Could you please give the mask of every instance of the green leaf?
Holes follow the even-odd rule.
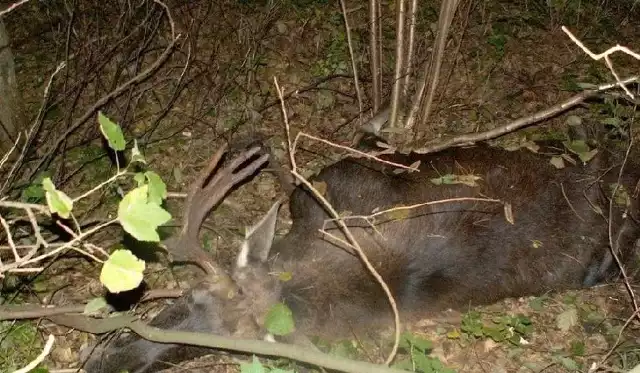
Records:
[[[578,320],[578,316],[577,309],[572,307],[558,315],[556,318],[557,327],[561,330],[565,332],[569,330],[572,326],[576,325]]]
[[[459,339],[461,335],[460,331],[458,329],[454,329],[446,334],[447,338],[450,339]]]
[[[616,183],[612,183],[608,185],[610,190],[610,195],[614,197],[612,199],[617,206],[624,207],[631,205],[631,199],[624,185]],[[615,196],[613,196],[614,190],[615,192]]]
[[[597,148],[591,149],[588,145],[584,140],[574,140],[572,141],[564,141],[563,143],[566,148],[571,152],[577,155],[581,160],[581,161],[585,163],[591,160],[598,152]]]
[[[44,367],[37,367],[31,370],[30,369],[30,373],[49,373],[49,372],[48,368]]]
[[[575,154],[585,153],[591,150],[584,140],[575,140],[571,141],[564,141],[563,143],[566,148]]]
[[[286,335],[291,333],[295,330],[295,326],[291,310],[283,303],[276,303],[271,307],[266,316],[265,321],[265,326],[269,333],[280,336]]]
[[[117,293],[134,289],[142,282],[143,276],[143,272],[145,268],[145,262],[134,255],[128,250],[121,249],[113,252],[103,266],[101,271],[100,278],[101,283],[106,286],[111,293]]]
[[[557,361],[567,369],[574,371],[580,370],[580,367],[578,363],[574,360],[570,358],[561,356],[557,356],[559,357],[556,357]]]
[[[401,336],[401,347],[408,349],[412,347],[421,351],[424,352],[430,351],[433,347],[432,342],[420,336],[417,336],[409,332],[404,332]]]
[[[410,359],[396,359],[396,362],[391,365],[392,368],[408,371],[413,371],[414,366]]]
[[[278,279],[283,282],[286,282],[291,280],[293,276],[291,271],[285,271],[283,272],[279,272],[278,275]]]
[[[431,182],[436,185],[440,185],[445,184],[449,185],[460,184],[466,185],[472,187],[478,186],[477,181],[483,179],[479,176],[470,174],[465,175],[447,174],[440,177],[430,179]]]
[[[135,174],[133,178],[136,183],[138,187],[145,185],[146,178],[144,173],[139,172]]]
[[[591,151],[584,153],[582,153],[578,155],[580,159],[583,163],[586,163],[593,159],[598,152],[598,149],[592,149]]]
[[[150,202],[160,205],[167,195],[167,189],[165,184],[162,180],[158,174],[152,171],[145,172],[145,176],[148,182],[149,188],[149,195],[148,195]]]
[[[39,183],[33,183],[29,185],[29,186],[22,190],[21,195],[22,200],[28,203],[38,203],[45,199],[45,191],[43,187],[41,182]]]
[[[134,145],[131,151],[131,163],[135,163],[138,162],[145,164],[147,163],[144,157],[140,151],[138,147],[137,141],[138,140],[134,139]]]
[[[42,185],[45,191],[45,195],[47,203],[49,208],[52,213],[56,213],[65,219],[68,219],[72,210],[73,206],[73,202],[64,192],[57,190],[49,177],[45,177],[42,182]]]
[[[158,242],[160,239],[157,231],[157,227],[171,220],[171,215],[158,204],[149,201],[148,194],[149,185],[145,185],[132,190],[126,194],[119,205],[118,212],[118,218],[125,231],[138,240],[145,241]]]
[[[88,302],[85,306],[83,312],[83,314],[88,315],[95,314],[104,309],[109,305],[104,297],[97,297]]]
[[[243,373],[267,373],[266,369],[258,359],[255,355],[254,355],[251,363],[241,363],[240,366],[240,372]]]
[[[576,340],[571,342],[570,349],[572,355],[575,356],[584,356],[586,348],[584,341],[583,341]]]
[[[348,340],[343,340],[333,344],[329,352],[330,355],[342,357],[350,359],[354,359],[358,356],[358,352],[357,345],[355,342]]]
[[[105,138],[106,138],[111,148],[117,151],[123,151],[126,145],[123,133],[119,125],[114,122],[107,117],[101,112],[98,112],[98,119],[100,130]]]
[[[601,121],[602,124],[614,126],[614,127],[619,128],[621,127],[622,121],[621,122],[620,118],[614,117],[610,117],[612,118],[607,118]]]
[[[423,353],[414,351],[411,355],[411,357],[416,369],[416,371],[421,372],[438,372],[434,368],[433,364],[432,359],[427,356]]]

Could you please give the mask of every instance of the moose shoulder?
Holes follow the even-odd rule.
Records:
[[[620,159],[602,151],[590,162],[557,169],[549,163],[551,153],[561,153],[562,149],[546,143],[537,154],[524,149],[512,152],[484,145],[466,148],[456,148],[432,154],[391,155],[385,159],[408,165],[420,160],[420,172],[397,173],[395,168],[375,162],[348,158],[323,169],[315,179],[315,185],[323,185],[324,195],[337,211],[369,218],[346,219],[347,224],[370,261],[390,287],[404,316],[425,317],[438,310],[493,302],[502,298],[537,294],[564,289],[586,287],[608,280],[618,273],[612,258],[610,245],[626,264],[635,258],[635,246],[639,236],[636,182],[640,173],[635,165],[627,165],[619,181]],[[221,311],[231,309],[252,319],[252,325],[260,328],[267,309],[276,301],[285,301],[293,311],[299,333],[336,336],[362,326],[373,326],[377,320],[392,315],[386,297],[352,249],[342,243],[345,239],[341,231],[327,221],[330,217],[309,190],[299,187],[291,194],[290,207],[293,223],[289,233],[282,238],[274,239],[277,204],[248,232],[231,277],[243,298],[232,308],[223,305],[230,300],[202,290],[202,283],[173,306],[166,307],[151,323],[159,327],[233,335],[261,336],[253,328],[249,334],[238,323],[222,327],[231,316]],[[175,345],[157,345],[130,335],[98,348],[85,367],[90,372],[109,372],[108,365],[135,372],[149,372],[153,361],[164,359],[174,363],[189,358],[176,352],[186,347]],[[405,209],[397,208],[439,200],[450,201]],[[290,280],[281,282],[278,273],[290,273]],[[390,212],[371,217],[371,213],[393,208]],[[199,309],[191,317],[184,312],[189,308]],[[510,206],[509,218],[505,218],[505,205]],[[617,189],[616,198],[609,199],[612,189]],[[102,361],[105,352],[111,361]]]

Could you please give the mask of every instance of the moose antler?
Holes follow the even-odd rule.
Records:
[[[183,224],[179,235],[170,238],[165,241],[165,246],[169,249],[174,261],[191,261],[197,264],[208,274],[219,274],[223,273],[213,261],[200,246],[199,237],[200,229],[211,209],[219,203],[232,187],[236,185],[254,172],[267,162],[269,155],[265,154],[242,167],[244,163],[259,152],[260,147],[254,147],[242,153],[229,162],[225,168],[214,173],[220,161],[227,150],[227,146],[225,145],[214,154],[206,168],[202,170],[198,177],[191,186],[186,201],[186,209],[183,216]]]

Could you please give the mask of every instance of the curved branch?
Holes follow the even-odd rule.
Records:
[[[367,362],[356,361],[329,355],[318,351],[282,343],[224,337],[212,334],[167,330],[152,327],[141,321],[137,321],[131,316],[122,316],[99,320],[81,315],[60,315],[48,317],[53,323],[93,333],[104,333],[123,328],[128,328],[143,338],[153,342],[186,344],[216,349],[221,349],[268,356],[277,356],[311,364],[329,369],[352,373],[400,373],[405,371],[391,368]]]

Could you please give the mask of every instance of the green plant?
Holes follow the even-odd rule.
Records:
[[[278,368],[263,365],[257,357],[254,355],[251,363],[240,363],[240,372],[243,373],[293,373],[293,370],[285,370]]]
[[[40,353],[41,345],[37,329],[34,324],[27,322],[0,322],[0,365],[5,372],[10,372],[22,367],[36,357]]]
[[[507,36],[503,27],[497,27],[488,38],[487,42],[494,47],[496,53],[499,59],[504,56],[506,43],[507,43]]]
[[[445,367],[443,363],[438,358],[429,356],[432,349],[432,345],[431,341],[407,332],[401,335],[399,352],[408,356],[398,358],[398,362],[393,365],[393,367],[409,371],[427,373],[451,373],[455,372],[453,369]]]
[[[42,186],[42,180],[46,177],[50,177],[44,174],[37,177],[33,183],[29,184],[26,188],[22,189],[21,193],[20,200],[26,203],[42,203],[45,198],[45,192]]]
[[[117,218],[109,223],[118,222],[125,231],[140,241],[159,242],[160,238],[157,231],[158,227],[170,220],[171,216],[161,205],[166,196],[166,186],[159,176],[154,171],[138,172],[130,172],[128,168],[122,169],[117,164],[118,168],[116,175],[75,199],[71,199],[64,192],[57,190],[50,178],[43,178],[42,185],[45,191],[45,197],[50,211],[65,219],[70,219],[74,203],[89,195],[102,187],[111,183],[124,176],[133,176],[133,180],[137,183],[137,187],[128,192],[119,203],[117,214]],[[115,250],[104,263],[100,276],[100,281],[113,293],[130,290],[137,287],[142,282],[145,263],[127,250]],[[98,119],[100,129],[107,141],[109,146],[115,151],[124,151],[126,147],[126,142],[120,126],[99,112]],[[135,142],[131,152],[131,162],[128,167],[146,163]]]
[[[326,58],[320,59],[311,66],[311,73],[315,76],[323,76],[333,74],[347,73],[349,70],[349,58],[346,34],[342,32],[335,31],[331,33],[331,41],[325,49],[323,54]]]
[[[38,182],[30,185],[23,191],[22,199],[29,201],[46,200],[46,206],[31,205],[9,202],[7,206],[18,209],[24,209],[33,225],[38,224],[33,211],[51,215],[56,214],[62,219],[61,223],[69,225],[65,220],[73,221],[75,229],[67,228],[74,237],[51,252],[38,256],[33,255],[22,257],[15,253],[15,262],[0,266],[0,275],[15,268],[27,267],[65,250],[72,249],[82,252],[97,261],[102,261],[101,257],[106,258],[100,276],[102,283],[112,292],[131,290],[139,285],[142,280],[145,263],[137,258],[128,250],[116,250],[109,254],[103,249],[98,247],[95,255],[83,250],[82,244],[89,236],[111,224],[118,223],[133,237],[139,241],[156,242],[160,239],[156,228],[170,220],[171,215],[161,206],[167,194],[165,185],[160,176],[152,171],[139,171],[146,163],[135,141],[131,150],[131,163],[122,170],[116,159],[117,173],[111,177],[77,197],[72,198],[56,187],[51,178],[44,174],[40,176]],[[126,194],[119,203],[116,218],[85,231],[81,230],[73,213],[74,207],[79,201],[125,177],[129,177],[137,185]],[[127,145],[120,127],[100,112],[98,118],[99,127],[110,148],[117,152],[124,151]],[[38,235],[39,242],[34,247],[47,243]]]
[[[530,319],[524,315],[508,316],[496,316],[492,317],[487,321],[483,320],[482,315],[476,311],[470,311],[464,315],[461,324],[461,332],[471,338],[490,338],[496,342],[500,342],[507,341],[512,344],[516,345],[520,345],[525,341],[524,337],[526,337],[532,332],[532,324]]]

